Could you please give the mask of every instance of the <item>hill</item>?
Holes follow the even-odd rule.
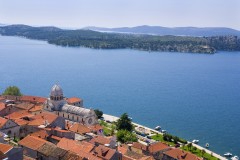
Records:
[[[136,34],[131,34],[109,33],[98,32],[90,30],[67,30],[54,27],[51,26],[47,27],[33,27],[25,25],[11,25],[7,26],[0,26],[0,34],[4,36],[16,36],[25,37],[31,39],[46,40],[49,44],[53,44],[62,46],[79,47],[79,46],[98,49],[124,49],[126,48],[150,51],[182,52],[199,53],[214,53],[218,50],[233,51],[240,50],[240,41],[237,36],[225,36],[203,37],[179,36],[173,36],[169,35],[163,36],[150,35]]]
[[[157,26],[150,26],[145,25],[141,26],[133,27],[111,28],[91,27],[86,27],[82,29],[87,29],[95,31],[107,32],[126,33],[142,34],[159,35],[166,35],[185,36],[216,36],[233,35],[240,36],[240,31],[229,28],[219,27],[207,27],[203,28],[191,27],[178,27],[172,28]]]

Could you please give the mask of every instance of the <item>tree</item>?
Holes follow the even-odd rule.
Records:
[[[136,134],[133,133],[127,130],[119,130],[117,133],[117,140],[122,143],[131,142],[136,142],[137,141],[137,137]]]
[[[187,146],[189,151],[190,150],[192,149],[192,143],[189,143]]]
[[[123,130],[132,131],[133,129],[132,122],[131,124],[131,119],[129,118],[127,113],[124,113],[117,121],[117,122],[116,126],[117,130]]]
[[[98,118],[98,119],[102,118],[103,112],[98,109],[95,109],[94,111]]]
[[[7,87],[3,93],[3,95],[7,95],[20,96],[22,95],[19,88],[15,86],[9,86],[8,89]]]
[[[195,145],[193,148],[194,153],[195,151],[196,153],[197,148]]]
[[[202,157],[203,157],[206,152],[203,148],[201,151]]]

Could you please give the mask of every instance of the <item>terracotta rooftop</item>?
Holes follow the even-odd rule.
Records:
[[[18,108],[20,109],[27,110],[28,110],[32,108],[33,106],[34,108],[34,104],[26,102],[27,103],[21,103],[14,106]]]
[[[103,130],[103,127],[101,125],[97,124],[96,125],[90,126],[88,127],[93,131],[98,132],[99,130]]]
[[[91,132],[91,130],[86,126],[79,123],[75,123],[69,130],[73,132],[81,134],[85,134]]]
[[[93,153],[97,155],[98,157],[109,160],[113,157],[116,152],[116,150],[112,149],[109,148],[102,145],[100,145],[94,149]]]
[[[29,121],[22,119],[15,119],[14,122],[20,126],[26,125],[30,122]]]
[[[68,151],[62,158],[61,156],[61,160],[82,160],[82,158],[78,157],[80,156],[75,153],[70,151]]]
[[[67,101],[67,103],[71,104],[76,103],[82,101],[82,99],[75,97],[71,97],[73,98],[68,98]]]
[[[20,111],[14,112],[6,116],[5,117],[5,118],[12,119],[12,120],[19,119],[25,117],[31,117],[35,116],[33,115],[26,110],[22,110]]]
[[[33,150],[36,150],[40,147],[46,143],[51,143],[45,140],[34,136],[28,135],[28,136],[18,142],[19,145],[29,148]]]
[[[40,130],[36,132],[29,134],[32,136],[34,136],[42,139],[46,139],[49,135],[46,130],[42,130],[44,129]]]
[[[11,145],[0,143],[0,152],[4,153],[5,154],[13,148]]]
[[[133,142],[132,147],[135,148],[140,149],[146,151],[147,150],[147,146],[138,142]]]
[[[30,118],[34,120],[30,121],[28,125],[39,126],[39,125],[43,125],[47,122],[50,124],[55,120],[59,117],[58,116],[52,113],[46,112],[39,114],[32,117]]]
[[[4,109],[5,109],[5,103],[0,102],[0,111]]]
[[[50,137],[55,140],[59,141],[63,138],[57,136],[51,135]]]
[[[184,160],[202,160],[202,158],[200,158],[193,154],[189,152],[184,151],[177,148],[176,149],[172,149],[168,151],[167,150],[164,154],[169,156],[170,157],[175,158],[173,159]]]
[[[41,111],[43,108],[43,106],[41,105],[36,105],[28,111],[32,112]]]
[[[38,148],[37,151],[44,155],[48,157],[52,157],[59,158],[63,157],[66,153],[67,151],[63,149],[58,147],[55,145],[51,143],[45,143],[45,144]]]
[[[103,145],[108,144],[110,144],[111,141],[110,138],[109,138],[102,136],[96,136],[92,138],[89,142],[95,144],[93,143],[98,143]]]
[[[40,103],[44,103],[47,99],[47,98],[35,96],[31,96],[23,95],[25,96],[21,96],[20,99],[20,100],[34,103],[35,102],[36,104],[36,102]]]
[[[5,125],[8,120],[4,118],[0,117],[0,128],[1,128]]]
[[[80,142],[73,140],[65,138],[62,138],[57,145],[57,146],[66,150],[69,150],[73,152],[78,154],[79,150],[84,151],[82,152],[89,153],[94,147],[94,145],[88,142],[84,141]]]
[[[148,148],[150,153],[154,153],[160,151],[169,149],[171,148],[167,145],[163,143],[159,142],[155,143],[154,143],[149,146],[149,148]]]

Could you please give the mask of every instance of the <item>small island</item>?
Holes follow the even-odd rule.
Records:
[[[51,44],[68,47],[84,47],[98,49],[134,49],[147,51],[168,52],[176,52],[199,53],[205,53],[212,54],[218,51],[240,51],[240,39],[236,36],[232,35],[226,36],[197,37],[187,36],[179,36],[167,35],[163,36],[151,35],[138,34],[108,33],[100,32],[89,30],[66,30],[54,27],[33,27],[25,25],[11,25],[7,26],[0,26],[0,34],[4,36],[18,36],[27,38],[31,39],[42,40],[46,41]]]

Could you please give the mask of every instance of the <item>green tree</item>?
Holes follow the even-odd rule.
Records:
[[[202,157],[203,157],[206,152],[203,148],[201,151]]]
[[[127,113],[124,113],[118,120],[116,126],[117,130],[125,130],[132,131],[133,129],[132,122],[131,124],[131,119],[129,118]]]
[[[195,151],[196,153],[197,148],[195,145],[193,148],[194,153]]]
[[[98,119],[102,118],[103,112],[98,109],[96,109],[94,110],[96,115],[97,115]]]
[[[19,88],[15,86],[9,86],[8,89],[7,87],[3,93],[3,95],[7,95],[20,96],[22,95]]]
[[[188,150],[192,150],[192,143],[188,143],[190,144],[187,144]]]
[[[127,130],[119,130],[117,133],[117,140],[122,143],[131,142],[136,142],[137,141],[137,137],[136,134],[133,133]]]

